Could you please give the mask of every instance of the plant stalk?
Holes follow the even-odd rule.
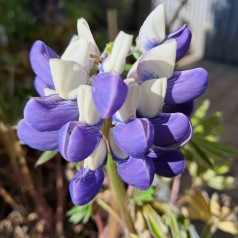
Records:
[[[121,216],[127,228],[128,232],[132,234],[136,234],[136,231],[130,214],[126,205],[127,204],[126,197],[127,199],[126,192],[124,185],[117,172],[117,169],[116,164],[112,159],[112,157],[110,153],[110,149],[108,139],[109,131],[111,127],[111,119],[107,119],[105,120],[104,121],[103,130],[102,130],[104,138],[106,141],[109,153],[108,154],[108,159],[106,168],[110,183],[111,187],[112,194],[116,202],[118,207],[121,214]]]

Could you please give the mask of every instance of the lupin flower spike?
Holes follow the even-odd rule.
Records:
[[[108,148],[110,151],[113,159],[117,165],[118,174],[125,182],[138,189],[145,190],[149,188],[153,180],[155,174],[166,177],[174,177],[183,171],[185,167],[185,160],[183,154],[178,148],[188,142],[192,135],[192,128],[189,118],[193,109],[193,100],[201,95],[207,87],[207,72],[202,68],[180,71],[174,71],[176,62],[185,55],[190,44],[192,34],[186,24],[173,33],[166,36],[165,31],[164,6],[160,5],[147,17],[140,30],[137,39],[137,43],[142,52],[142,56],[136,61],[127,75],[126,80],[122,77],[132,42],[132,36],[121,31],[115,39],[111,53],[104,59],[100,66],[99,71],[93,78],[91,86],[89,81],[91,69],[95,59],[89,56],[93,54],[100,57],[100,53],[87,23],[83,18],[79,19],[77,24],[78,35],[73,37],[62,56],[58,55],[41,41],[36,41],[31,50],[30,57],[33,70],[36,74],[35,87],[41,97],[31,98],[26,105],[24,111],[24,119],[18,123],[18,135],[21,140],[33,148],[41,150],[52,150],[59,151],[65,160],[75,163],[83,161],[83,166],[70,181],[69,188],[72,200],[75,205],[83,205],[92,200],[101,189],[104,178],[103,166],[107,163]],[[105,124],[111,121],[107,119],[112,119],[112,127],[105,130]]]

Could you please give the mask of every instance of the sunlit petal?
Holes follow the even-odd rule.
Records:
[[[137,73],[140,80],[142,81],[150,79],[162,78],[163,77],[169,78],[172,76],[175,64],[176,52],[176,41],[174,40],[170,40],[146,52],[140,60],[137,69]]]
[[[165,19],[164,8],[164,4],[159,4],[149,15],[144,22],[140,29],[138,39],[137,39],[141,47],[143,53],[144,53],[149,50],[156,46],[165,39]]]
[[[167,90],[165,99],[165,103],[170,104],[178,104],[185,103],[189,101],[193,100],[201,95],[206,90],[208,83],[208,74],[206,70],[202,68],[195,68],[197,69],[193,69],[184,71],[175,71],[172,77],[168,81]]]
[[[57,59],[52,59],[51,61],[50,59],[50,64],[52,75],[56,90],[61,98],[66,99],[76,99],[77,95],[78,87],[83,84],[87,84],[88,76],[85,70],[77,63],[72,61],[68,61]]]
[[[143,117],[152,118],[158,115],[162,110],[162,108],[164,104],[164,100],[166,92],[167,84],[167,79],[165,78],[162,78],[158,79],[153,79],[145,81],[140,85],[141,91],[141,96],[139,104],[138,109],[139,114]]]

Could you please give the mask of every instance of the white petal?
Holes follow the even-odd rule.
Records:
[[[127,97],[124,103],[120,109],[116,112],[115,117],[121,121],[126,122],[131,119],[136,118],[136,112],[140,99],[141,94],[140,93],[140,86],[136,83],[132,83],[128,84],[128,90]]]
[[[90,50],[90,54],[95,54],[99,56],[100,54],[100,52],[96,44],[93,36],[89,26],[87,22],[84,18],[80,18],[79,20],[78,18],[77,25],[78,35],[80,39],[82,38],[88,41],[89,43]]]
[[[45,96],[49,96],[52,95],[57,94],[56,90],[55,90],[48,88],[44,88],[44,94]]]
[[[104,72],[110,72],[112,71],[116,73],[120,74],[124,71],[126,60],[126,58],[129,52],[131,45],[133,37],[133,36],[120,31],[116,38],[114,42],[112,51],[111,53],[103,65]]]
[[[80,18],[79,20],[78,18],[77,24],[78,36],[81,38],[83,38],[92,43],[95,43],[95,41],[92,34],[89,26],[87,22],[84,18]]]
[[[117,158],[122,159],[127,159],[128,157],[128,155],[123,152],[117,145],[115,142],[114,138],[113,137],[112,129],[110,129],[109,132],[109,139],[110,149],[113,155],[115,155]]]
[[[107,154],[107,149],[105,140],[102,138],[97,147],[94,151],[89,157],[85,159],[84,163],[84,167],[89,169],[91,170],[95,170],[102,165],[103,165],[105,159]]]
[[[127,78],[132,78],[137,79],[138,78],[137,71],[138,64],[140,60],[142,57],[142,55],[132,66],[127,75]]]
[[[159,4],[149,15],[146,19],[141,27],[139,32],[138,41],[142,49],[143,53],[153,47],[153,44],[161,42],[165,39],[165,19],[164,8],[164,4]]]
[[[176,54],[176,40],[173,39],[168,41],[163,44],[156,47],[150,50],[144,54],[139,63],[137,68],[137,72],[139,79],[143,81],[149,79],[153,79],[158,78],[165,77],[169,79],[172,76],[175,64]]]
[[[50,59],[50,65],[52,76],[56,90],[60,97],[64,99],[76,99],[78,87],[83,84],[87,84],[88,76],[84,69],[77,63],[72,61],[66,61],[59,59]]]
[[[152,118],[158,115],[162,110],[162,108],[164,104],[164,100],[166,92],[167,86],[167,79],[165,78],[162,78],[158,79],[154,79],[148,80],[144,82],[140,85],[141,91],[141,97],[138,108],[138,111],[143,117]]]
[[[83,38],[79,39],[78,37],[70,43],[61,57],[61,59],[69,61],[74,61],[81,65],[83,67],[84,67],[87,72],[89,72],[93,64],[93,62],[90,58],[90,55],[92,50],[90,46],[90,43],[85,39]]]
[[[101,119],[95,106],[92,96],[92,87],[88,85],[81,85],[78,89],[78,96],[77,94],[78,105],[80,116],[79,121],[80,121],[89,125],[93,125],[97,124],[100,120]]]

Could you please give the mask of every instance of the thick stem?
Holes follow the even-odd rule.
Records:
[[[131,216],[126,205],[126,191],[123,183],[118,175],[116,165],[114,161],[112,160],[111,156],[109,156],[107,164],[107,172],[110,179],[111,187],[112,191],[116,201],[117,201],[118,207],[121,213],[122,218],[124,221],[129,232],[132,233],[136,234],[136,231],[134,225],[132,221]]]
[[[124,185],[117,172],[117,168],[115,163],[112,159],[110,152],[109,152],[108,157],[107,166],[106,166],[109,179],[113,196],[116,202],[118,207],[121,214],[121,216],[126,226],[129,233],[133,233],[136,234],[136,232],[130,213],[129,214],[126,204],[127,204],[126,197],[127,199],[126,192]],[[108,120],[104,120],[104,124],[102,132],[105,139],[107,143],[108,148],[108,152],[110,150],[108,142],[108,137],[109,131],[111,127],[111,119],[106,119]]]

